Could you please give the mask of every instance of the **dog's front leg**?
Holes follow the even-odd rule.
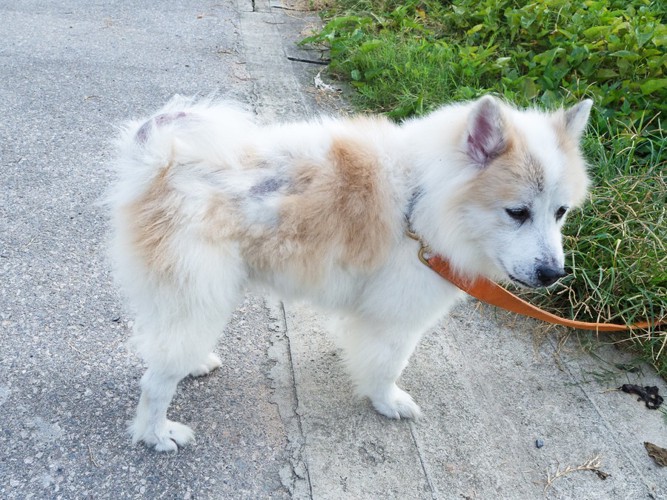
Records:
[[[414,327],[405,329],[394,325],[379,325],[364,321],[355,320],[347,323],[339,339],[340,345],[343,349],[346,366],[359,395],[370,399],[375,409],[381,414],[393,419],[408,418],[417,418],[421,416],[421,410],[409,394],[398,387],[396,383],[422,335],[422,331],[415,331]]]

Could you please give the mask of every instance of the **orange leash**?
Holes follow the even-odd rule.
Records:
[[[579,329],[601,331],[605,332],[641,329],[667,324],[667,317],[654,323],[646,321],[629,325],[609,323],[584,322],[563,318],[543,310],[523,300],[499,285],[485,278],[480,277],[471,282],[453,273],[448,262],[437,256],[425,257],[423,246],[419,256],[422,261],[442,277],[449,281],[468,294],[482,301],[501,308],[523,315],[553,323]]]

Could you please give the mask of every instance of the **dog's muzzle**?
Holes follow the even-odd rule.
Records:
[[[537,268],[536,273],[537,279],[541,286],[547,287],[553,284],[561,278],[567,274],[563,268],[556,268],[551,266],[543,265]]]

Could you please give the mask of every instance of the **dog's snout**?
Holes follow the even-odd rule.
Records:
[[[563,268],[557,268],[550,266],[543,265],[537,268],[537,276],[539,283],[543,286],[549,286],[555,283],[560,278],[565,276],[566,274]]]
[[[559,279],[567,275],[563,268],[559,268],[543,265],[538,267],[536,272],[539,283],[543,286],[549,286],[555,283]]]

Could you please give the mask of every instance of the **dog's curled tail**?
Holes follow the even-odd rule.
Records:
[[[129,121],[122,126],[115,144],[116,152],[113,164],[117,177],[117,184],[104,202],[112,204],[125,201],[116,198],[122,194],[130,200],[141,193],[166,166],[180,164],[214,163],[221,168],[233,168],[234,158],[238,157],[236,150],[243,139],[238,135],[243,131],[247,136],[256,126],[251,116],[237,104],[208,98],[197,100],[189,97],[175,96],[163,107],[148,118]]]

